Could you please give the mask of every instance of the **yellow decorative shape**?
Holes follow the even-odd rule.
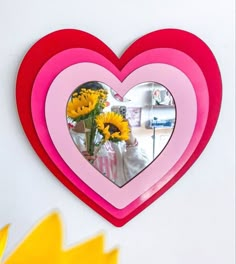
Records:
[[[108,253],[104,253],[104,235],[100,235],[82,244],[78,245],[73,248],[68,250],[63,253],[63,260],[61,263],[65,264],[67,263],[76,264],[80,263],[87,264],[113,264],[117,263],[118,251],[117,249],[114,250]]]
[[[118,250],[116,249],[104,254],[104,236],[100,235],[83,243],[79,244],[65,250],[62,245],[62,225],[58,213],[53,213],[47,217],[34,228],[4,262],[4,264],[117,264],[118,254]]]
[[[3,254],[5,250],[7,242],[8,235],[9,225],[7,225],[1,229],[0,232],[0,262],[1,264],[1,260],[3,256]]]
[[[32,230],[18,246],[15,250],[7,259],[3,264],[33,264],[60,263],[59,260],[61,250],[62,238],[62,233],[60,220],[58,214],[54,213],[47,217]]]

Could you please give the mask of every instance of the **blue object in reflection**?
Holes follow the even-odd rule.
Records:
[[[170,119],[160,120],[156,117],[152,117],[154,118],[151,120],[149,120],[149,127],[152,128],[163,128],[165,127],[170,128],[174,126],[175,119]]]

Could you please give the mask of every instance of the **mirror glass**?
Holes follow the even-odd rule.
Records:
[[[150,82],[143,83],[134,87],[123,97],[121,96],[105,84],[97,81],[92,81],[81,85],[75,89],[68,100],[66,112],[66,118],[70,135],[78,149],[87,160],[104,176],[118,186],[122,187],[135,177],[146,167],[158,157],[168,143],[174,130],[176,118],[176,111],[175,102],[173,97],[167,88],[158,83]]]

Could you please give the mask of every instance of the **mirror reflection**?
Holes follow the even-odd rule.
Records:
[[[66,112],[67,122],[70,134],[78,149],[87,160],[102,174],[119,187],[123,186],[135,177],[161,153],[170,139],[174,129],[176,117],[176,112],[174,99],[168,89],[158,83],[150,82],[140,84],[134,87],[123,97],[121,96],[105,84],[97,81],[92,81],[81,85],[75,89],[68,100]]]

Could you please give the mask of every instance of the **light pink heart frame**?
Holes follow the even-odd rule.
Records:
[[[118,209],[123,209],[140,196],[155,184],[164,179],[164,177],[169,178],[168,172],[177,162],[181,157],[189,143],[195,128],[197,112],[197,107],[195,94],[191,83],[184,74],[175,68],[168,65],[158,65],[154,64],[141,67],[128,76],[122,83],[119,81],[104,68],[95,64],[82,63],[70,67],[59,74],[50,87],[47,97],[45,106],[47,126],[54,145],[61,156],[70,168],[74,171],[76,175],[80,175],[80,179],[106,200]],[[161,154],[161,155],[137,176],[131,181],[123,187],[119,188],[103,176],[84,159],[81,156],[71,139],[65,121],[65,110],[68,99],[70,95],[78,83],[82,84],[90,80],[91,76],[93,80],[98,80],[109,85],[122,96],[127,90],[127,87],[133,87],[146,80],[153,82],[159,82],[169,89],[175,99],[175,104],[178,111],[177,120],[173,134],[168,144]],[[186,102],[185,96],[189,99]],[[68,87],[63,89],[60,87]]]
[[[211,94],[211,90],[206,72],[188,52],[184,52],[179,49],[164,47],[151,48],[139,53],[128,61],[123,69],[119,70],[114,64],[111,59],[94,50],[77,47],[69,48],[59,51],[45,61],[44,65],[38,71],[34,82],[31,88],[31,102],[32,120],[37,134],[43,148],[48,154],[52,162],[74,187],[95,203],[99,212],[102,207],[105,213],[100,213],[115,225],[120,226],[125,223],[172,185],[181,174],[181,172],[202,142],[207,126],[207,121],[213,110],[217,115],[214,121],[216,122],[220,105],[220,100],[216,109],[210,110]],[[66,127],[64,114],[68,97],[76,86],[83,83],[95,79],[107,84],[123,96],[129,89],[142,82],[147,81],[159,82],[169,89],[175,98],[177,110],[177,120],[176,127],[170,141],[160,156],[149,166],[123,188],[119,188],[100,175],[93,167],[88,165],[69,138],[70,136]],[[58,117],[58,123],[53,122],[56,113]],[[217,87],[221,94],[221,81]],[[51,107],[55,102],[56,97],[57,107]],[[216,77],[220,80],[219,70]],[[211,134],[214,126],[209,130]],[[80,160],[78,167],[76,160]],[[63,84],[64,89],[59,89]],[[68,157],[68,152],[73,154]],[[218,67],[214,64],[215,70]]]

